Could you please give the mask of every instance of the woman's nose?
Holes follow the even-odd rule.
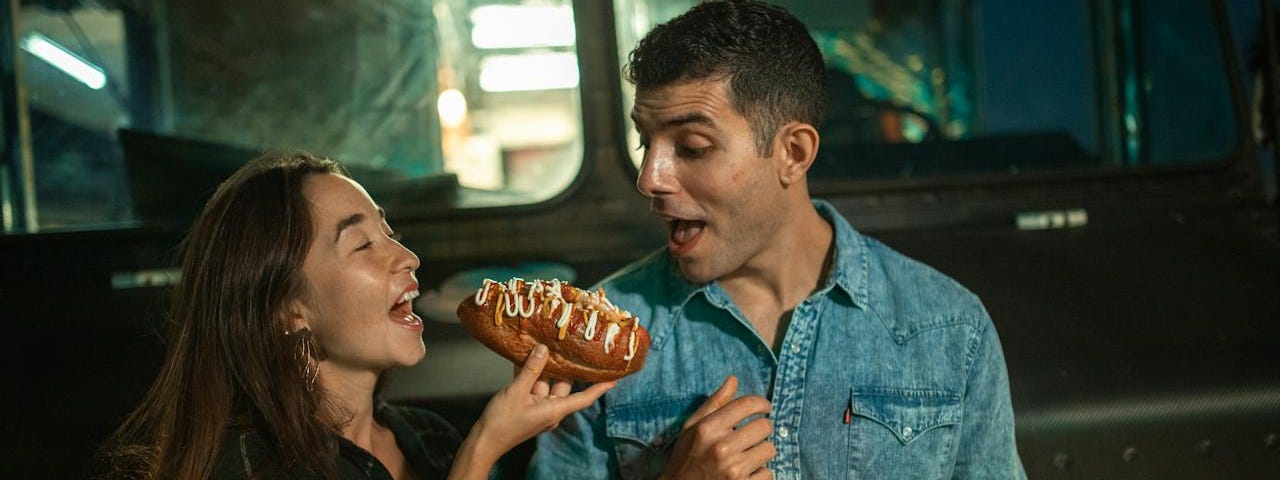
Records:
[[[420,267],[420,260],[418,256],[398,241],[396,241],[397,253],[395,271],[400,271],[404,270],[415,271]]]

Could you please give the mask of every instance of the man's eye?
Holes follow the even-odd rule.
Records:
[[[712,147],[704,147],[696,148],[682,145],[677,147],[677,154],[683,157],[694,158],[700,157],[706,154]]]
[[[372,246],[372,241],[365,241],[365,242],[358,246],[355,250],[356,251],[366,250]]]

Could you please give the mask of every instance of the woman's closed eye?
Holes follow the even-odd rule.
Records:
[[[355,249],[355,251],[362,251],[368,249],[372,247],[374,243],[372,240],[364,240]],[[393,233],[386,234],[386,237],[398,243],[401,242],[402,234],[395,232],[391,232]]]

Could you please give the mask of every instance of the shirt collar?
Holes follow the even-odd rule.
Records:
[[[835,247],[835,254],[828,277],[822,292],[839,287],[853,300],[854,304],[862,308],[870,308],[869,277],[869,254],[865,237],[855,230],[842,214],[826,201],[814,199],[813,204],[818,213],[833,226]]]
[[[825,294],[835,287],[843,290],[858,307],[870,308],[868,251],[865,240],[831,204],[815,198],[812,202],[818,213],[833,227],[835,247],[835,255],[825,285],[816,293]],[[730,300],[715,281],[700,285],[692,284],[683,277],[670,253],[664,249],[666,274],[669,284],[670,300],[673,305],[682,306],[698,293],[702,293],[717,307],[724,308]]]

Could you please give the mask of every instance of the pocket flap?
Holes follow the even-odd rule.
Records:
[[[705,395],[685,394],[608,407],[606,415],[606,431],[608,436],[631,441],[656,449],[660,449],[672,442],[679,436],[683,423],[697,408],[706,399]]]
[[[936,428],[958,423],[961,416],[961,398],[959,394],[942,390],[884,388],[873,387],[851,389],[852,414],[872,420],[889,429],[899,441],[905,444],[912,442],[922,434]]]

